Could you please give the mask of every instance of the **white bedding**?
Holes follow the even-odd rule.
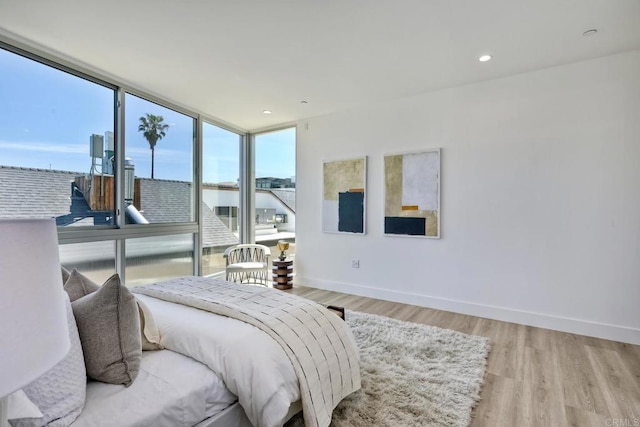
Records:
[[[255,327],[243,322],[189,307],[138,294],[135,296],[146,304],[152,313],[160,331],[161,343],[165,348],[184,354],[202,362],[222,378],[227,388],[233,393],[240,396],[239,400],[251,422],[257,427],[281,426],[291,404],[300,399],[299,384],[291,362],[280,345],[265,333]],[[251,391],[239,395],[238,390]]]
[[[87,399],[84,409],[79,417],[71,426],[76,427],[120,427],[125,425],[129,427],[163,427],[192,426],[206,418],[216,414],[235,402],[237,398],[224,385],[221,378],[204,365],[190,358],[169,350],[143,351],[139,375],[130,387],[90,381],[87,386]]]

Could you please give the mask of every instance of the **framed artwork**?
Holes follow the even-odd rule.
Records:
[[[395,155],[385,155],[384,160],[384,176],[385,180],[384,195],[384,235],[440,238],[440,148],[421,152]]]
[[[366,156],[358,158],[345,160],[327,161],[323,162],[323,190],[322,213],[322,231],[330,233],[342,233],[365,234],[366,202]]]

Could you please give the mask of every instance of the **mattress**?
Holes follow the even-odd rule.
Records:
[[[237,395],[248,418],[254,425],[266,427],[281,426],[286,418],[292,403],[300,399],[299,383],[292,364],[281,346],[266,333],[253,326],[241,321],[183,305],[165,301],[144,295],[136,295],[150,310],[159,329],[162,346],[198,360],[220,376],[229,390]]]
[[[220,377],[204,365],[186,356],[167,350],[143,352],[139,375],[130,387],[94,382],[89,382],[87,386],[87,400],[81,415],[71,426],[76,427],[100,427],[145,426],[164,427],[191,426],[222,411],[237,401],[237,397],[227,389]]]

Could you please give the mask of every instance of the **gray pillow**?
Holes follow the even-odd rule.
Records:
[[[43,414],[43,418],[28,418],[11,420],[11,425],[17,427],[30,427],[47,425],[52,426],[68,426],[78,417],[84,407],[86,396],[86,375],[82,349],[74,317],[69,299],[66,298],[68,324],[71,347],[65,358],[51,369],[34,381],[22,389],[26,395],[40,410]]]
[[[163,349],[160,343],[159,331],[153,319],[152,313],[141,301],[137,301],[139,308],[141,331],[142,350],[156,350]],[[70,273],[67,272],[67,278],[64,279],[66,270],[63,267],[63,278],[64,288],[67,292],[72,302],[82,297],[98,290],[100,286],[75,269]]]
[[[76,321],[84,355],[87,373],[89,377],[102,382],[130,386],[138,374],[142,351],[139,311],[134,296],[126,287],[121,284],[119,276],[114,273],[99,289],[72,302],[72,306]]]
[[[79,272],[75,269],[73,269],[66,280],[63,282],[65,291],[68,293],[71,301],[72,302],[84,296],[94,292],[100,289],[100,286]]]

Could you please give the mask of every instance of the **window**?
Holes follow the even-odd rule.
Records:
[[[285,240],[291,243],[295,243],[295,208],[296,190],[295,185],[296,163],[296,128],[290,128],[282,130],[255,135],[255,178],[256,182],[255,207],[255,241],[271,248],[272,256],[277,256],[279,252],[276,247],[278,240]],[[295,245],[291,245],[287,253],[290,257],[295,255]]]
[[[129,94],[114,81],[91,71],[76,70],[4,43],[0,42],[0,181],[0,218],[56,217],[57,222],[61,261],[67,268],[76,268],[99,284],[116,271],[129,286],[196,273],[195,266],[206,275],[224,272],[223,252],[227,247],[239,243],[240,230],[245,241],[253,239],[248,220],[276,230],[277,237],[292,240],[295,212],[282,206],[284,200],[294,207],[293,199],[282,194],[272,200],[260,196],[259,209],[240,210],[253,202],[253,194],[239,188],[241,171],[251,174],[253,165],[240,166],[253,153],[241,130],[231,131],[197,120],[198,114],[147,95],[134,89]],[[286,167],[283,175],[266,172],[260,183],[264,195],[280,189],[293,190],[295,145],[295,131],[259,135],[260,148],[266,148],[265,159],[272,150],[285,150],[278,154]],[[271,137],[277,136],[294,142],[288,146],[280,141],[279,148],[271,148]],[[197,167],[202,157],[202,183],[197,182]],[[195,242],[202,242],[202,254],[195,251]],[[201,136],[195,131],[201,122],[203,131]]]
[[[113,174],[109,166],[114,148],[114,112],[115,90],[6,50],[0,49],[0,133],[0,218],[55,217],[58,227],[106,225],[114,224],[115,199]]]
[[[194,234],[181,234],[179,235],[159,236],[127,239],[125,243],[126,261],[126,283],[129,287],[168,279],[181,276],[193,275]]]
[[[226,248],[235,244],[239,243],[239,211],[240,141],[240,135],[226,130],[205,122],[203,126],[203,192],[202,196],[203,204],[202,231],[203,255],[202,270],[203,275],[220,274],[224,272],[225,264],[223,253]]]
[[[125,206],[127,213],[126,223],[183,223],[195,221],[194,196],[194,139],[195,119],[186,115],[127,93],[125,100]]]
[[[115,241],[98,241],[94,242],[65,244],[59,246],[60,263],[70,271],[74,268],[98,284],[104,283],[109,277],[115,273]]]

